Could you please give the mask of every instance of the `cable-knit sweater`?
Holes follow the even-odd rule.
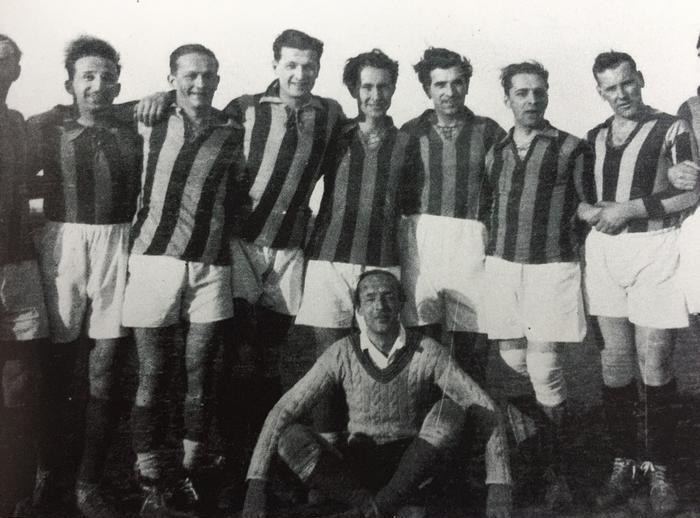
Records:
[[[486,483],[511,484],[507,443],[504,428],[497,414],[495,405],[483,389],[459,368],[451,358],[447,349],[435,341],[408,329],[406,345],[385,369],[379,369],[359,346],[359,335],[352,335],[337,342],[320,357],[306,375],[281,398],[268,415],[256,444],[247,477],[249,479],[266,479],[271,459],[276,451],[280,434],[319,401],[322,395],[338,385],[344,391],[348,407],[348,430],[349,434],[365,434],[380,444],[396,440],[419,436],[424,420],[434,403],[444,394],[466,410],[473,405],[480,407],[477,416],[489,416],[491,423],[498,423],[492,430],[486,449]],[[431,437],[422,437],[430,443]]]

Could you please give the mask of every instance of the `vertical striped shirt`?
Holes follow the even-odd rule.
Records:
[[[688,125],[684,120],[647,107],[644,115],[622,145],[614,146],[612,140],[612,117],[588,132],[588,140],[595,153],[595,166],[592,174],[586,177],[586,192],[593,193],[594,199],[586,200],[591,203],[598,201],[623,202],[641,198],[651,217],[629,221],[626,232],[643,232],[678,226],[682,213],[662,214],[661,200],[672,198],[686,193],[673,187],[668,180],[668,169],[672,165],[685,160],[694,160],[697,154],[692,133]]]
[[[6,105],[0,103],[0,265],[20,262],[34,257],[29,220],[29,207],[25,184],[28,173],[28,151],[27,146],[28,134],[24,119],[18,111],[8,109]]]
[[[698,148],[700,148],[700,87],[698,90],[698,95],[690,98],[679,107],[678,116],[687,122],[693,130]]]
[[[580,197],[576,190],[577,180],[582,178],[587,170],[592,170],[593,164],[592,152],[586,142],[562,131],[556,129],[547,123],[546,128],[535,136],[526,155],[522,159],[518,154],[513,138],[513,130],[490,151],[487,157],[487,171],[490,189],[493,193],[489,230],[488,254],[514,262],[530,264],[576,261],[577,255],[574,220]]]
[[[446,138],[436,129],[437,117],[434,110],[428,110],[418,117],[406,123],[401,129],[414,137],[421,157],[420,167],[416,168],[409,192],[404,201],[403,213],[408,214],[420,213],[464,219],[483,219],[490,203],[484,199],[482,190],[485,179],[485,157],[490,148],[504,137],[505,131],[491,119],[475,115],[465,107],[462,113],[463,125],[454,138]]]
[[[129,223],[133,218],[140,176],[142,143],[132,120],[124,120],[112,114],[104,121],[104,125],[84,126],[77,121],[79,115],[74,107],[58,106],[48,112],[32,117],[28,121],[35,142],[33,170],[44,170],[43,184],[44,214],[48,220],[58,222],[93,224],[110,224]]]
[[[320,168],[330,140],[336,135],[344,117],[339,104],[331,99],[312,96],[307,104],[297,110],[290,110],[279,97],[279,83],[275,80],[264,93],[239,97],[231,102],[225,109],[226,113],[245,127],[244,154],[246,162],[246,172],[250,186],[249,196],[252,204],[252,211],[247,221],[243,223],[240,233],[241,238],[259,245],[277,248],[290,248],[302,246],[311,212],[308,205],[315,185],[321,173]]]
[[[410,136],[398,131],[389,118],[388,126],[378,146],[368,146],[359,128],[358,120],[348,121],[342,129],[340,137],[330,151],[337,161],[324,173],[324,193],[308,249],[308,258],[313,259],[371,266],[397,266],[399,262],[396,238],[399,213],[398,201],[401,187],[411,166],[408,145]]]
[[[137,212],[131,231],[131,253],[147,255],[165,255],[188,261],[210,264],[231,264],[226,241],[232,222],[233,212],[240,209],[246,194],[241,196],[237,183],[243,171],[242,154],[242,128],[215,109],[207,126],[199,132],[195,131],[180,109],[176,107],[166,119],[152,127],[138,126],[144,140],[144,171]]]

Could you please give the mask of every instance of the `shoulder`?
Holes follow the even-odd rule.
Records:
[[[434,111],[430,109],[425,111],[420,115],[408,121],[401,126],[401,131],[405,132],[413,136],[420,134],[425,132],[426,128],[429,128],[430,124],[429,120],[431,116]]]
[[[245,120],[245,113],[248,108],[256,106],[259,102],[260,97],[262,97],[262,93],[258,94],[245,94],[235,98],[227,104],[223,111],[226,115],[237,122],[241,122]]]
[[[44,127],[61,125],[64,119],[70,112],[72,108],[71,106],[63,105],[55,105],[52,109],[32,116],[26,121],[29,125],[42,128]]]
[[[612,120],[612,116],[604,121],[595,126],[587,132],[586,137],[586,141],[593,142],[599,133],[604,130],[608,129]]]

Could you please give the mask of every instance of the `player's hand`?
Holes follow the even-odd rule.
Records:
[[[241,515],[242,518],[266,518],[266,483],[264,480],[252,479],[248,481],[248,487],[243,508]]]
[[[609,234],[616,234],[622,231],[628,223],[629,217],[627,209],[623,204],[615,202],[602,201],[595,204],[600,210],[599,217],[595,227],[597,231]]]
[[[600,218],[601,209],[600,207],[596,207],[587,203],[581,203],[578,208],[577,213],[578,217],[589,225],[594,227],[598,222]]]
[[[693,190],[696,188],[698,181],[698,175],[700,172],[700,166],[691,161],[684,161],[669,168],[668,173],[668,178],[672,185],[678,189],[685,190]]]
[[[506,484],[490,484],[488,487],[488,493],[486,505],[486,518],[510,518],[512,511],[512,493],[511,486]]]
[[[145,97],[138,102],[135,108],[134,116],[136,120],[148,126],[152,126],[164,118],[167,109],[173,101],[173,92],[158,92]]]

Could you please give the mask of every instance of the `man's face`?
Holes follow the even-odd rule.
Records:
[[[118,82],[119,74],[116,64],[111,60],[97,56],[87,56],[79,58],[75,63],[73,79],[66,82],[66,90],[72,95],[80,113],[93,113],[110,106],[119,93],[121,87]]]
[[[358,312],[364,319],[368,330],[379,335],[394,332],[398,329],[401,304],[401,299],[396,281],[388,275],[382,274],[376,274],[363,279],[359,287],[359,303]]]
[[[390,106],[395,87],[391,75],[388,70],[369,66],[365,66],[361,71],[357,87],[354,96],[357,100],[359,112],[368,118],[379,118],[385,116]]]
[[[177,70],[168,76],[169,83],[175,89],[177,105],[188,113],[210,107],[219,82],[217,62],[210,56],[198,53],[191,53],[180,56],[177,60]]]
[[[608,102],[616,115],[625,118],[633,118],[639,114],[643,108],[643,103],[641,90],[644,86],[644,80],[642,75],[639,71],[635,71],[629,62],[624,62],[614,68],[604,70],[596,75],[598,92],[601,97]]]
[[[508,94],[505,98],[505,103],[512,111],[517,125],[527,128],[536,128],[541,126],[544,120],[544,116],[548,103],[547,85],[543,78],[536,74],[522,73],[514,75],[511,79],[511,85]]]
[[[304,50],[288,47],[282,47],[280,53],[280,59],[273,62],[273,68],[279,80],[280,88],[280,95],[295,99],[307,97],[311,92],[318,76],[320,67],[319,58],[316,51],[312,50]]]
[[[461,67],[454,66],[446,69],[440,68],[433,69],[430,73],[431,82],[427,92],[434,105],[436,113],[451,116],[458,112],[463,107],[468,90],[469,82],[465,77]]]
[[[20,69],[19,63],[12,46],[8,42],[4,41],[0,43],[0,84],[9,86],[13,82],[19,77]]]

